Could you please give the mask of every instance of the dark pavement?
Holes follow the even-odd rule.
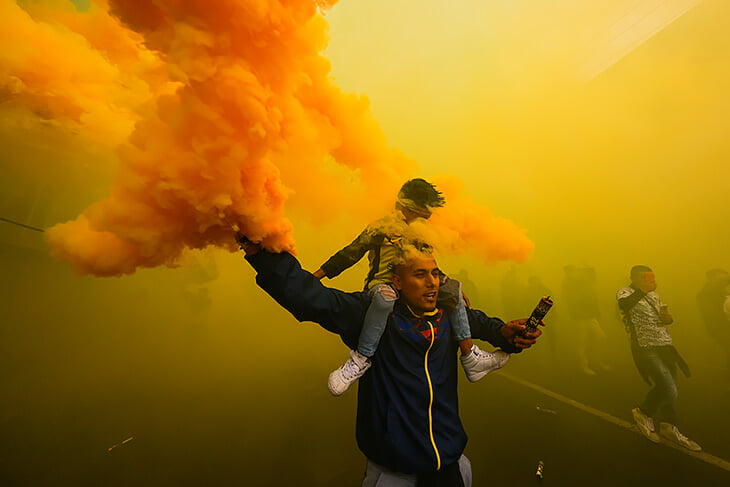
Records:
[[[113,395],[85,395],[77,401],[64,399],[49,409],[40,397],[16,397],[17,403],[25,406],[4,413],[0,443],[0,485],[98,486],[295,485],[331,486],[358,485],[365,462],[354,444],[355,391],[337,399],[327,397],[320,371],[304,369],[284,383],[288,396],[295,389],[301,401],[281,401],[276,389],[245,385],[237,392],[225,377],[211,378],[209,383],[163,389],[147,388],[142,384]],[[730,473],[667,447],[651,443],[639,435],[494,374],[478,384],[461,383],[462,417],[471,438],[466,452],[473,464],[475,486],[500,485],[521,486],[538,485],[534,475],[539,459],[545,462],[543,485],[699,486],[730,485]],[[583,394],[573,398],[630,421],[627,396],[644,388],[638,379],[628,388],[616,381],[616,372],[589,378],[580,376],[554,384]],[[709,400],[703,413],[712,414],[688,419],[685,431],[713,454],[728,459],[727,424],[720,410],[714,411]],[[513,360],[509,373],[537,382],[540,376],[528,361]],[[53,401],[55,385],[47,384],[45,401]],[[108,448],[131,436],[135,438],[109,452]],[[550,387],[549,374],[544,374],[542,386]],[[555,415],[537,411],[536,406],[555,411]]]

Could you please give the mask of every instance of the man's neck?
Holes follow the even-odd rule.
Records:
[[[406,307],[410,312],[412,314],[416,317],[418,318],[422,318],[426,316],[431,316],[435,315],[438,311],[438,307],[431,311],[415,310],[412,307],[406,303]]]

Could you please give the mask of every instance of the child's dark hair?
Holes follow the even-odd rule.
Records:
[[[440,191],[438,191],[434,185],[421,178],[408,180],[401,188],[398,195],[398,199],[411,202],[418,208],[426,209],[430,208],[443,207],[445,204],[445,199]]]

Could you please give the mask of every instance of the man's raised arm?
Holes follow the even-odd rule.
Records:
[[[316,322],[326,329],[341,336],[344,343],[352,349],[356,348],[364,316],[371,300],[365,293],[347,293],[326,287],[310,273],[302,269],[298,261],[289,253],[272,253],[256,248],[245,248],[247,252],[246,259],[257,272],[256,283],[301,322],[306,321]]]

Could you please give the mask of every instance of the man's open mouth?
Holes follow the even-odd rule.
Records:
[[[434,292],[425,293],[424,296],[425,297],[428,299],[435,299],[437,295],[437,291],[432,291]]]

